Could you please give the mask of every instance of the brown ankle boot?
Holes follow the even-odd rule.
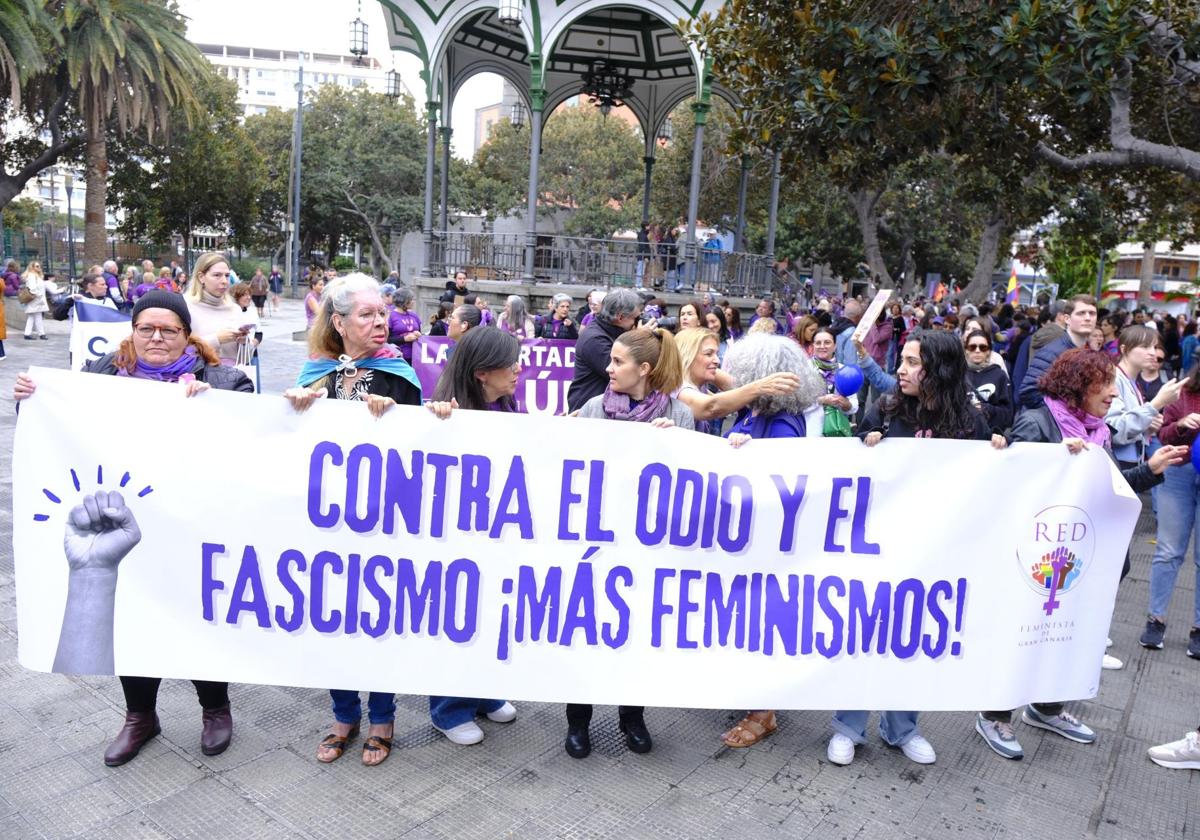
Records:
[[[127,712],[124,726],[105,752],[104,761],[107,766],[114,767],[122,765],[135,757],[144,745],[161,731],[156,712]]]
[[[201,737],[201,748],[204,755],[212,756],[222,753],[229,746],[232,735],[233,725],[229,703],[214,709],[204,709],[202,717],[203,725]]]

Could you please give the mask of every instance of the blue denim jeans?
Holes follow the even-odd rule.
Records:
[[[361,699],[358,691],[338,689],[330,689],[333,713],[337,722],[345,724],[355,724],[361,721]],[[368,698],[368,715],[370,724],[374,725],[391,723],[395,717],[395,697],[394,693],[370,692]]]
[[[433,726],[441,730],[446,730],[473,720],[477,715],[490,713],[498,710],[505,704],[504,700],[430,696],[429,701],[430,715]]]
[[[882,711],[880,715],[879,729],[881,738],[891,746],[899,747],[919,734],[917,726],[918,711]],[[870,711],[839,711],[835,713],[832,723],[834,731],[845,736],[860,745],[866,742],[865,733]]]
[[[1151,563],[1149,614],[1165,620],[1170,600],[1189,540],[1200,516],[1200,476],[1189,462],[1167,468],[1164,481],[1159,487],[1157,545]],[[1200,542],[1193,547],[1193,560],[1197,568],[1197,586],[1195,595],[1193,623],[1200,627]]]

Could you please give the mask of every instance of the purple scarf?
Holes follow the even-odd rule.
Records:
[[[652,391],[640,402],[632,406],[628,395],[614,392],[610,384],[603,393],[602,404],[603,410],[607,418],[612,419],[637,422],[649,422],[665,415],[670,408],[670,396],[658,391]]]
[[[195,347],[189,344],[177,360],[163,367],[152,366],[143,362],[140,358],[136,360],[134,369],[132,373],[128,372],[123,368],[118,368],[116,375],[158,381],[175,382],[185,374],[192,373],[196,366],[197,354]]]
[[[1075,409],[1056,399],[1046,396],[1044,401],[1064,438],[1080,438],[1089,443],[1096,444],[1106,449],[1110,448],[1110,431],[1103,417],[1096,417],[1085,412],[1081,409]]]

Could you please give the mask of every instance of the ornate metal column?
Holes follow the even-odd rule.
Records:
[[[434,183],[434,166],[436,151],[438,102],[430,101],[426,103],[427,111],[427,153],[425,177],[425,196],[423,227],[424,259],[423,275],[428,277],[433,276],[433,232],[434,216],[433,205]]]
[[[538,173],[544,108],[546,93],[545,89],[540,87],[540,57],[530,56],[534,82],[530,90],[530,159],[527,213],[527,225],[525,249],[525,269],[523,280],[527,282],[535,282],[535,268],[537,232]]]
[[[694,289],[697,276],[697,262],[699,251],[696,235],[703,147],[704,128],[710,108],[708,102],[692,102],[695,129],[694,134],[688,209],[688,217],[685,248],[685,258],[686,262],[685,279],[686,285]]]
[[[643,158],[645,167],[642,209],[642,214],[641,219],[643,224],[649,223],[650,213],[651,187],[652,170],[655,160],[654,155],[647,155]]]
[[[440,180],[440,221],[439,230],[443,239],[443,247],[445,247],[445,239],[448,229],[448,195],[449,173],[451,160],[450,143],[453,131],[449,125],[444,125],[440,128],[442,143],[442,152]]]

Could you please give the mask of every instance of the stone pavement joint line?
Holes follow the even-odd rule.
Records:
[[[1068,707],[1100,733],[1096,745],[1082,746],[1020,723],[1015,727],[1027,757],[1008,762],[989,751],[974,731],[974,712],[932,713],[921,717],[921,730],[939,752],[937,764],[919,767],[879,741],[873,720],[868,741],[848,768],[826,760],[830,711],[782,711],[777,732],[750,750],[727,750],[718,738],[745,710],[649,709],[646,717],[656,745],[647,756],[625,750],[612,707],[597,708],[592,729],[593,755],[581,762],[564,755],[562,706],[518,701],[518,720],[506,726],[481,720],[487,738],[479,746],[455,747],[430,727],[426,697],[398,696],[395,747],[385,765],[368,769],[360,763],[361,738],[333,765],[317,764],[314,751],[331,720],[326,692],[288,687],[239,685],[230,687],[236,735],[225,754],[206,758],[199,750],[200,711],[190,682],[164,681],[158,705],[164,732],[123,768],[105,768],[101,755],[122,722],[123,699],[116,679],[29,673],[16,662],[16,602],[11,539],[0,540],[0,838],[154,838],[304,838],[406,838],[410,840],[521,838],[715,839],[852,838],[879,840],[1097,837],[1106,840],[1189,838],[1200,821],[1199,775],[1156,767],[1145,756],[1147,746],[1179,738],[1200,721],[1200,663],[1185,657],[1194,576],[1184,564],[1170,610],[1165,650],[1150,652],[1136,645],[1144,623],[1154,524],[1147,505],[1131,547],[1133,571],[1121,586],[1112,622],[1113,654],[1127,661],[1124,671],[1104,672],[1098,697]],[[304,322],[301,301],[288,301],[264,326],[264,391],[275,395],[291,385],[305,357],[305,346],[290,337]],[[9,356],[0,366],[0,394],[10,395],[16,373],[32,364],[65,367],[66,324],[50,322],[48,342],[5,341]],[[0,450],[0,526],[11,535],[11,440],[15,419],[11,405],[0,414],[10,445]]]

